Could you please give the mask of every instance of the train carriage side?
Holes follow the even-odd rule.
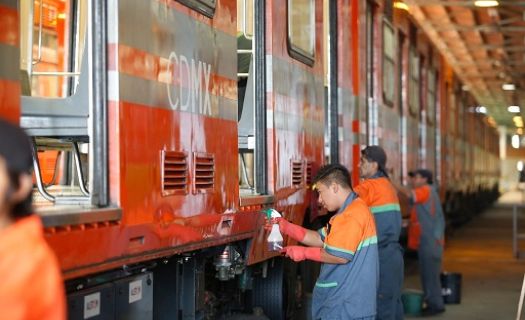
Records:
[[[217,290],[216,281],[226,282],[238,275],[245,280],[236,292],[253,289],[253,296],[266,296],[266,290],[295,293],[295,273],[289,273],[285,284],[283,259],[267,260],[278,254],[267,252],[262,209],[274,206],[293,222],[302,223],[313,198],[307,184],[324,160],[324,125],[322,27],[322,3],[318,1],[289,2],[209,1],[108,1],[69,0],[59,4],[54,0],[32,1],[20,1],[21,14],[10,8],[9,42],[1,50],[20,58],[23,77],[18,81],[19,68],[1,78],[14,78],[13,85],[23,88],[20,104],[20,88],[2,102],[2,116],[19,122],[33,138],[39,161],[59,164],[48,167],[60,172],[60,178],[44,179],[39,175],[49,169],[37,167],[35,201],[46,228],[46,237],[57,255],[67,283],[71,316],[80,317],[78,301],[113,294],[113,289],[147,279],[148,295],[168,295],[179,301],[171,306],[156,298],[137,317],[150,317],[154,303],[156,315],[182,312],[184,316],[216,312],[203,307],[204,290]],[[282,296],[277,297],[263,308],[277,318],[285,317]],[[186,304],[178,294],[182,289],[195,292],[195,303]],[[237,61],[241,54],[249,54],[246,70],[240,70]],[[213,308],[243,308],[234,302]],[[18,22],[21,26],[19,50],[15,30]],[[111,315],[112,309],[105,304],[101,314]],[[124,316],[129,308],[114,314]],[[150,288],[153,275],[157,283]],[[218,280],[206,279],[213,274]],[[251,22],[251,34],[246,28]]]
[[[108,2],[107,67],[108,90],[107,97],[109,180],[109,204],[120,209],[123,216],[113,222],[104,221],[104,217],[94,217],[90,225],[60,219],[58,213],[51,220],[44,214],[44,222],[48,221],[49,242],[56,251],[67,279],[130,263],[134,263],[170,254],[212,246],[251,236],[257,218],[256,213],[230,214],[238,210],[236,103],[235,29],[231,22],[235,15],[235,1],[222,1],[216,4],[214,15],[209,18],[179,3],[135,2]],[[40,107],[38,97],[29,97],[27,105],[33,108]],[[88,209],[78,213],[79,222],[97,210]],[[104,52],[95,52],[92,60],[104,59]],[[72,250],[71,244],[90,249],[85,251]],[[88,60],[90,48],[85,48],[83,59]],[[95,143],[89,136],[88,144]],[[59,140],[62,136],[52,136]],[[94,31],[88,30],[88,36]]]
[[[2,18],[0,21],[0,54],[3,57],[0,62],[0,114],[4,118],[9,120],[15,123],[19,123],[20,105],[20,96],[21,88],[18,80],[19,74],[19,54],[20,46],[18,29],[19,27],[19,17],[20,13],[17,7],[16,1],[2,0],[0,3],[0,11]]]

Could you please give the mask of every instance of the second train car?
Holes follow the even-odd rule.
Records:
[[[391,1],[337,0],[127,0],[0,0],[0,115],[24,127],[33,140],[35,160],[35,206],[44,223],[46,237],[58,257],[66,283],[70,319],[211,319],[260,307],[273,320],[293,316],[304,292],[312,289],[312,274],[266,250],[263,210],[273,207],[294,223],[310,225],[317,215],[316,195],[307,187],[318,167],[328,162],[340,162],[352,170],[353,183],[357,184],[360,149],[367,144],[381,144],[389,155],[388,168],[392,178],[403,182],[408,171],[422,166],[434,170],[450,222],[460,224],[482,207],[497,191],[498,167],[498,136],[483,115],[471,112],[477,101],[463,88],[450,67],[406,11],[394,9]]]

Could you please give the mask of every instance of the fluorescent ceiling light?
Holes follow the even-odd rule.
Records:
[[[407,11],[409,10],[409,8],[407,4],[401,1],[395,1],[393,5],[393,7],[399,9]]]
[[[502,89],[507,91],[511,91],[515,90],[515,85],[511,83],[506,83],[502,85]]]
[[[511,140],[511,144],[513,148],[518,149],[520,145],[520,142],[519,135],[516,134],[512,136]]]
[[[475,2],[474,0],[474,5],[478,7],[492,7],[497,6],[499,5],[498,1],[494,0],[476,0]]]
[[[515,105],[511,106],[509,106],[507,110],[509,111],[507,112],[514,113],[519,113],[520,111],[520,107]]]
[[[486,114],[487,112],[487,111],[486,107],[482,106],[479,106],[475,108],[475,111],[478,113]]]

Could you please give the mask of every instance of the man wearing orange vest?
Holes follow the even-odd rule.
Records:
[[[433,176],[431,171],[426,169],[419,169],[414,171],[412,180],[413,190],[396,185],[397,188],[408,196],[413,206],[411,213],[409,230],[408,247],[418,251],[418,257],[425,302],[426,306],[421,313],[425,316],[429,316],[441,313],[445,311],[441,288],[440,275],[443,251],[445,222],[439,196],[432,185],[433,181]]]
[[[321,271],[313,292],[312,307],[313,319],[359,319],[374,320],[376,313],[376,298],[378,275],[378,259],[376,230],[373,217],[368,207],[352,190],[349,173],[345,167],[337,164],[323,166],[313,180],[314,188],[319,192],[319,203],[330,212],[337,211],[325,227],[316,231],[306,229],[282,219],[279,220],[280,231],[307,246],[287,246],[282,250],[285,255],[297,262],[307,259],[322,262]]]
[[[399,238],[401,230],[401,215],[399,202],[396,189],[392,185],[386,171],[387,156],[382,148],[378,146],[368,146],[362,150],[359,166],[360,175],[363,180],[353,189],[369,207],[374,216],[377,230],[380,272],[380,277],[377,295],[377,319],[381,320],[386,319],[398,320],[404,317],[401,295],[404,275],[404,265],[402,248],[399,243]]]
[[[65,319],[65,300],[63,284],[59,268],[55,257],[44,239],[42,224],[39,217],[32,215],[32,158],[29,137],[18,127],[0,119],[0,272],[2,279],[0,286],[0,318],[12,320],[60,320]]]

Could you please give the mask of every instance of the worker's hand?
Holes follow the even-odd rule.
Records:
[[[288,257],[296,262],[302,261],[306,259],[316,261],[321,261],[321,248],[314,247],[294,246],[287,246],[280,251],[285,254],[286,257]]]
[[[280,219],[278,223],[279,223],[280,232],[286,235],[287,235],[297,241],[303,241],[306,235],[307,230],[304,228],[298,225],[291,223],[284,219]]]
[[[273,224],[278,223],[279,227],[281,233],[290,237],[297,241],[303,241],[306,235],[307,229],[289,222],[286,219],[278,217],[280,218],[271,218],[264,226],[265,230],[270,231]]]

